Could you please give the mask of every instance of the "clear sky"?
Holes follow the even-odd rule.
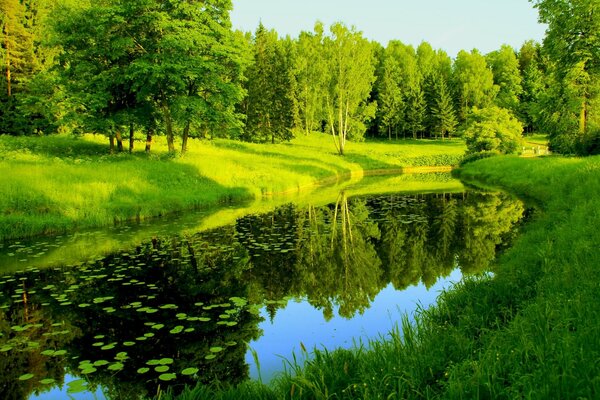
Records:
[[[544,36],[545,27],[537,22],[537,11],[528,0],[261,0],[233,0],[234,9],[231,15],[234,28],[253,32],[261,21],[269,29],[274,28],[281,36],[290,35],[295,38],[301,30],[312,30],[315,21],[320,20],[328,26],[332,23],[340,21],[363,32],[365,37],[377,41],[385,46],[390,39],[398,39],[405,43],[417,45],[422,41],[428,41],[435,49],[442,48],[453,58],[461,49],[469,50],[476,48],[485,53],[498,49],[504,43],[518,49],[525,40],[533,39],[541,42]]]

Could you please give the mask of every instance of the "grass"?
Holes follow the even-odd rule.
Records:
[[[120,221],[153,217],[176,211],[204,208],[225,203],[254,199],[283,192],[297,191],[326,179],[335,181],[351,175],[362,176],[365,170],[382,169],[401,171],[404,167],[456,165],[466,148],[461,141],[414,141],[363,143],[353,143],[348,146],[348,154],[344,157],[336,156],[330,136],[319,134],[301,135],[288,144],[263,145],[224,140],[203,141],[193,140],[185,157],[172,157],[167,154],[165,143],[159,138],[153,146],[153,155],[147,156],[141,149],[131,154],[107,155],[107,138],[88,135],[78,138],[64,136],[32,137],[0,137],[0,240],[29,237],[44,234],[60,233],[77,228],[108,226]]]
[[[349,350],[315,350],[310,360],[303,363],[290,360],[290,369],[269,386],[254,382],[245,383],[235,388],[216,385],[186,389],[179,399],[238,399],[245,398],[268,399],[448,399],[492,398],[497,399],[600,398],[600,281],[598,269],[600,265],[600,157],[577,159],[554,157],[530,159],[514,157],[494,157],[468,164],[458,172],[461,178],[474,183],[503,188],[537,203],[540,210],[511,248],[500,257],[492,275],[467,279],[441,295],[435,306],[417,313],[415,322],[404,319],[400,327],[383,338]],[[175,396],[167,395],[161,399],[170,399]]]

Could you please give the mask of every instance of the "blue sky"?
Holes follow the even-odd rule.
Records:
[[[508,44],[518,49],[525,40],[531,39],[542,41],[546,27],[537,23],[537,12],[527,0],[343,0],[233,0],[234,10],[231,16],[234,28],[246,31],[254,31],[261,20],[267,28],[274,28],[282,35],[290,35],[295,38],[301,30],[312,30],[315,21],[319,20],[328,25],[337,21],[356,26],[369,39],[378,41],[385,46],[390,39],[398,39],[405,43],[417,45],[423,40],[427,41],[435,48],[445,49],[452,58],[462,49],[469,50],[476,48],[485,53],[498,49],[503,44]]]

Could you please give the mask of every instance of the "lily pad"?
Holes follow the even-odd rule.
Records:
[[[182,375],[188,376],[196,374],[199,370],[198,368],[187,368],[182,371],[181,372]]]
[[[34,374],[28,373],[29,374],[25,374],[18,377],[18,380],[23,381],[29,380],[30,379],[34,377]]]
[[[161,374],[159,377],[160,380],[165,381],[170,381],[176,379],[176,374],[170,373],[164,373],[166,374]]]

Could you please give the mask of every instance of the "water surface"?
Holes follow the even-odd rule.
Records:
[[[178,388],[184,383],[223,381],[233,383],[260,376],[252,352],[259,358],[261,378],[266,382],[281,370],[283,360],[316,347],[350,347],[358,340],[366,341],[386,334],[405,314],[432,303],[441,290],[464,275],[487,272],[498,251],[508,246],[525,211],[521,202],[504,194],[469,191],[455,193],[354,195],[352,190],[346,188],[318,206],[305,202],[284,204],[272,210],[232,218],[222,226],[197,230],[198,222],[187,224],[176,218],[172,222],[187,229],[155,229],[142,239],[127,233],[139,228],[125,227],[102,233],[111,240],[124,243],[124,248],[113,250],[62,264],[57,256],[44,260],[49,250],[60,251],[62,238],[48,238],[34,243],[7,243],[2,246],[6,263],[0,270],[0,399],[63,398],[67,393],[75,398],[138,398],[156,394],[158,386]],[[100,234],[89,233],[101,248]],[[95,241],[83,241],[90,247]]]

